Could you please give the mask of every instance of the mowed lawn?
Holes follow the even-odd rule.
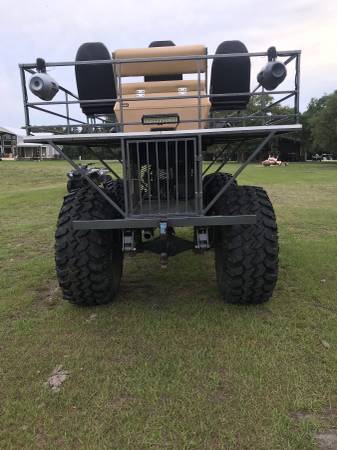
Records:
[[[63,301],[55,279],[53,253],[55,223],[65,190],[66,172],[69,168],[65,162],[3,162],[0,167],[0,449],[17,449],[239,449],[256,450],[330,448],[337,436],[337,164],[293,164],[280,168],[263,168],[257,165],[250,165],[239,180],[242,184],[264,185],[272,198],[278,218],[280,241],[280,276],[273,299],[265,305],[254,307],[227,306],[219,297],[215,280],[212,251],[202,256],[187,252],[170,259],[167,270],[160,269],[158,256],[145,253],[126,258],[120,295],[114,304],[95,308],[77,308]],[[58,392],[53,392],[45,383],[58,365],[70,373]],[[233,172],[237,166],[229,164],[228,169]]]

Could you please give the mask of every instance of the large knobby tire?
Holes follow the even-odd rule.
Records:
[[[119,179],[115,180],[110,180],[105,183],[104,186],[107,193],[118,205],[123,211],[124,209],[124,184],[122,179]],[[116,210],[116,218],[120,218],[122,217]]]
[[[90,186],[85,186],[80,189],[65,196],[62,208],[60,212],[56,231],[55,256],[57,277],[63,294],[63,298],[76,305],[97,305],[111,302],[115,297],[119,289],[123,266],[122,240],[120,230],[74,230],[72,222],[76,220],[92,220],[115,219],[118,215],[110,204],[95,190]]]
[[[67,182],[67,192],[70,193],[79,189],[82,187],[83,187],[83,180],[81,179],[69,179]]]
[[[276,220],[273,207],[266,192],[261,187],[247,186],[234,186],[227,191],[226,195],[217,202],[214,208],[216,214],[225,215],[255,214],[257,218],[257,223],[253,225],[242,225],[215,227],[214,235],[215,267],[218,286],[223,299],[228,303],[241,304],[257,304],[265,302],[271,297],[277,280],[278,270],[278,241]]]
[[[213,173],[203,176],[203,183],[204,189],[203,187],[204,206],[206,206],[215,196],[220,190],[229,180],[233,178],[233,177],[230,173],[223,172]],[[236,179],[231,184],[237,186]]]

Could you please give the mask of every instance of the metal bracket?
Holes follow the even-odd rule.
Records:
[[[130,230],[125,230],[123,231],[122,244],[122,248],[123,252],[135,252],[136,250],[135,240],[134,231]]]
[[[210,249],[208,228],[197,227],[195,228],[196,234],[196,240],[195,249],[203,251],[209,249],[209,247]]]
[[[160,232],[160,237],[164,238],[165,237],[166,239],[167,231],[167,222],[160,222],[159,226]]]
[[[160,237],[161,242],[162,240],[162,251],[160,255],[160,264],[162,268],[167,268],[168,255],[167,248],[167,233],[168,229],[167,222],[163,222],[161,221],[159,225]]]

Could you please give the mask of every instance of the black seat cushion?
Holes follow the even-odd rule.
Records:
[[[242,56],[238,57],[231,57],[215,59],[213,60],[211,73],[210,98],[212,110],[238,110],[245,109],[249,101],[250,95],[241,96],[223,97],[217,97],[216,94],[238,93],[250,91],[250,70],[251,66],[249,56]],[[217,47],[216,54],[249,53],[246,47],[241,41],[224,41]]]
[[[84,65],[75,66],[75,70],[79,99],[82,100],[94,100],[116,98],[116,91],[113,67],[109,64]],[[99,42],[83,43],[79,48],[76,55],[76,61],[111,60],[111,56],[105,45]],[[116,102],[112,101],[107,103],[101,103],[97,102],[89,104],[79,103],[84,114],[91,116],[97,114],[112,114],[115,103]]]

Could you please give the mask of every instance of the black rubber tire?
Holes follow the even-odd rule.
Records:
[[[84,178],[78,175],[71,178],[68,178],[67,183],[67,192],[71,192],[79,189],[83,187],[88,185],[88,181]],[[104,186],[111,182],[113,182],[110,175],[106,175],[98,177],[97,175],[93,174],[94,175],[89,175],[91,179],[99,185],[102,184]]]
[[[110,180],[103,184],[107,193],[113,201],[115,201],[121,209],[124,209],[124,184],[122,179],[119,179],[115,180]],[[116,218],[121,218],[121,216],[116,210]]]
[[[119,289],[123,266],[122,239],[120,230],[73,230],[72,221],[77,220],[114,219],[117,215],[114,210],[101,195],[90,186],[86,186],[65,196],[58,220],[56,232],[55,254],[56,270],[57,275],[64,299],[74,304],[90,306],[109,303],[114,299]]]
[[[218,286],[223,299],[228,303],[239,304],[257,304],[265,302],[271,298],[277,280],[278,272],[278,240],[276,219],[272,204],[266,192],[261,187],[247,186],[234,186],[228,190],[226,196],[216,203],[215,210],[216,214],[225,215],[256,214],[257,218],[257,223],[253,225],[242,225],[215,227],[214,232],[215,267]]]
[[[83,186],[83,181],[82,179],[78,179],[74,180],[70,179],[67,182],[67,192],[69,193],[75,191],[79,189]]]
[[[219,172],[215,174],[213,173],[204,176],[203,180],[203,184],[204,188],[203,190],[204,206],[206,206],[214,197],[227,182],[232,178],[231,174],[223,172]],[[233,185],[238,186],[235,179],[232,184]]]

